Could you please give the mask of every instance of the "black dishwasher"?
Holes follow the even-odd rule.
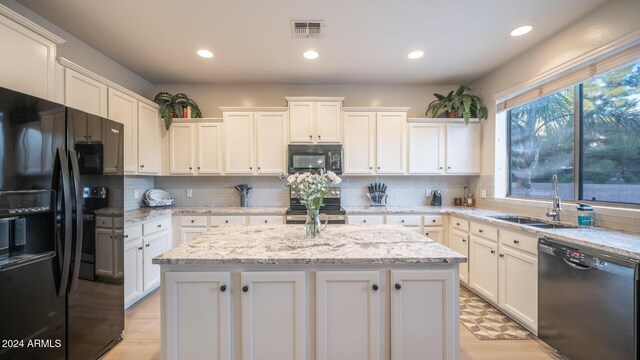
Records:
[[[540,238],[538,246],[538,337],[555,349],[563,356],[573,360],[608,359],[638,359],[638,327],[637,316],[638,294],[638,261],[612,254],[590,249],[581,248],[545,238]]]

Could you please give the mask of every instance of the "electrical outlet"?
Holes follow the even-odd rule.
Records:
[[[186,196],[189,198],[191,198],[193,194],[192,193],[192,189],[186,189]]]
[[[487,198],[487,190],[485,189],[481,189],[480,192],[480,198],[485,199]]]
[[[139,198],[139,190],[134,190],[134,198],[137,199]]]
[[[430,189],[426,189],[425,191],[425,195],[428,199],[431,195],[431,191]]]

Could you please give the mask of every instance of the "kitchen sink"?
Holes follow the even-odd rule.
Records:
[[[558,229],[573,228],[577,228],[577,226],[568,224],[554,223],[548,222],[541,220],[533,218],[521,216],[511,216],[508,215],[504,216],[492,216],[492,218],[513,223],[544,229]]]

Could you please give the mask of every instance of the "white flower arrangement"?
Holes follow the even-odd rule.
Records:
[[[336,185],[341,183],[341,178],[331,171],[324,171],[322,170],[318,173],[312,173],[308,172],[300,174],[300,173],[293,174],[288,176],[284,175],[280,176],[286,179],[287,184],[296,194],[301,203],[309,210],[317,210],[322,206],[324,198],[328,192],[331,185]]]

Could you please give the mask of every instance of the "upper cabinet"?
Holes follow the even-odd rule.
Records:
[[[49,100],[55,101],[56,77],[55,71],[56,67],[56,45],[64,43],[65,41],[47,30],[0,4],[0,43],[4,49],[0,58],[0,86]]]
[[[340,143],[341,139],[341,118],[342,102],[345,98],[317,98],[295,97],[286,97],[289,104],[289,143]]]
[[[343,173],[348,174],[404,174],[406,170],[405,147],[406,111],[371,112],[351,111],[344,111],[344,166]]]
[[[155,108],[140,102],[138,102],[138,155],[138,162],[139,166],[138,171],[141,174],[159,174],[161,166],[160,155],[160,141],[161,123],[158,118],[158,112]]]
[[[170,174],[199,175],[217,175],[222,174],[222,156],[223,128],[222,123],[218,122],[194,123],[178,123],[174,122],[169,131],[170,153],[169,157],[170,161]]]
[[[110,88],[108,91],[108,118],[124,124],[124,171],[128,174],[135,174],[138,170],[138,142],[137,131],[138,101],[132,97],[116,90]]]
[[[288,115],[286,111],[277,111],[243,112],[223,112],[224,132],[224,174],[278,174],[285,171],[286,167],[287,132],[287,125]]]
[[[445,165],[445,125],[441,123],[413,123],[409,125],[409,161],[408,172],[411,174],[443,174]]]
[[[67,68],[65,71],[65,104],[70,107],[103,117],[108,117],[108,87],[104,84],[71,69]]]
[[[479,123],[470,123],[467,125],[463,123],[446,123],[446,172],[449,174],[480,174],[480,155],[481,151],[480,128]]]

